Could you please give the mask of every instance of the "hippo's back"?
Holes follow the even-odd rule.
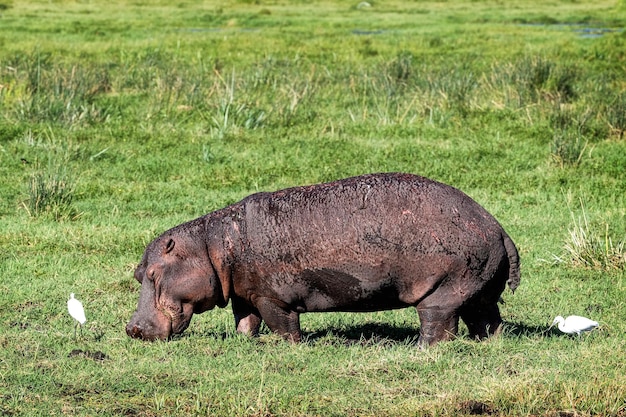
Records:
[[[300,262],[316,264],[325,259],[366,260],[437,253],[464,253],[468,247],[475,251],[487,250],[492,243],[501,244],[502,228],[489,213],[464,193],[450,186],[422,177],[409,174],[385,173],[360,176],[323,184],[291,188],[275,192],[255,194],[241,201],[245,228],[244,239],[254,251],[267,260],[296,259]]]

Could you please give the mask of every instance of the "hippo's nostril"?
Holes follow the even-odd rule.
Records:
[[[142,338],[143,330],[140,326],[134,326],[132,330],[133,332],[134,337],[140,338],[141,336]]]
[[[127,335],[133,338],[141,338],[142,336],[142,328],[138,325],[134,324],[133,326],[129,325],[126,327],[126,331]]]

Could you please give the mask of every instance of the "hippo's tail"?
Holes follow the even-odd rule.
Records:
[[[520,283],[520,264],[519,255],[516,247],[514,243],[508,235],[503,231],[503,241],[507,254],[509,261],[509,275],[507,283],[513,293]]]

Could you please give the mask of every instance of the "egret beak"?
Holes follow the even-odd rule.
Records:
[[[557,320],[554,320],[550,326],[549,326],[547,330],[546,328],[546,332],[550,331],[558,322]]]

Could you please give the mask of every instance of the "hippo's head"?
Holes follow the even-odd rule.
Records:
[[[134,276],[142,284],[137,309],[125,329],[130,337],[146,340],[166,339],[175,334],[180,334],[188,327],[193,313],[200,313],[218,306],[222,307],[226,304],[219,280],[209,257],[207,245],[201,234],[192,232],[191,226],[186,223],[163,234],[148,245],[141,261],[135,271]]]

